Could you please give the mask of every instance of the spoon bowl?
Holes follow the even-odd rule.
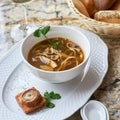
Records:
[[[103,104],[97,101],[93,100],[90,101],[82,108],[80,112],[83,119],[84,120],[109,120],[109,117],[107,109]]]

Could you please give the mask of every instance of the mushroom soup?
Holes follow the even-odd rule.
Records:
[[[80,46],[73,42],[73,41],[66,38],[56,37],[58,38],[50,38],[42,41],[38,43],[34,46],[33,46],[28,55],[28,62],[32,65],[40,69],[50,71],[61,71],[70,69],[78,65],[83,62],[84,58],[84,53]]]

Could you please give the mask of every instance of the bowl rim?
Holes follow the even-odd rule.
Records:
[[[25,41],[31,36],[35,37],[33,36],[33,32],[30,34],[25,38],[24,39],[22,42],[20,49],[21,54],[24,62],[30,67],[32,67],[32,69],[42,72],[46,73],[57,74],[55,73],[59,74],[67,72],[72,71],[82,65],[86,62],[87,62],[90,56],[91,51],[90,44],[90,43],[87,37],[81,32],[79,31],[81,30],[76,29],[76,25],[74,28],[74,26],[70,26],[64,25],[65,26],[53,25],[49,25],[54,28],[57,27],[61,28],[60,27],[64,28],[62,27],[69,28],[73,29],[77,31],[88,41],[89,47],[89,51],[88,56],[83,62],[76,66],[72,68],[66,70],[60,71],[49,71],[40,69],[30,64],[26,59],[23,54],[23,46]]]

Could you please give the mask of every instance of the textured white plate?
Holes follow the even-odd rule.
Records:
[[[8,53],[5,57],[0,60],[0,120],[61,120],[66,118],[70,116],[74,113],[86,103],[90,97],[100,85],[101,84],[106,73],[108,68],[108,51],[107,47],[104,43],[98,36],[94,34],[81,29],[80,29],[89,39],[91,46],[92,51],[91,53],[90,60],[91,60],[89,68],[87,73],[82,83],[80,82],[81,76],[81,75],[76,78],[70,82],[63,83],[59,84],[52,84],[40,81],[40,80],[33,75],[31,74],[22,61],[22,58],[20,54],[20,48],[21,42],[20,42],[13,47]],[[48,109],[43,108],[43,109],[33,113],[34,114],[27,115],[23,113],[23,112],[17,103],[15,99],[15,95],[20,92],[33,86],[36,87],[41,93],[42,95],[46,90],[49,91],[54,91],[60,93],[62,97],[60,100],[54,100],[53,102],[55,103],[56,107],[52,109]]]

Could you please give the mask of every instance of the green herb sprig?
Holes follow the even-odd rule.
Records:
[[[62,43],[59,41],[55,41],[57,42],[52,43],[50,47],[55,49],[59,48],[57,47]]]
[[[35,30],[34,32],[34,36],[37,37],[41,37],[42,35],[46,38],[47,38],[46,35],[50,30],[50,26],[44,26],[46,27],[41,27]]]
[[[60,94],[56,93],[55,94],[52,90],[51,92],[46,91],[44,94],[44,98],[46,99],[46,103],[45,106],[49,108],[54,108],[55,106],[55,104],[50,101],[53,99],[55,100],[56,98],[56,100],[61,99],[61,98]]]
[[[51,48],[57,49],[58,47],[61,43],[60,41],[53,42],[53,43],[48,39],[46,35],[50,30],[50,26],[44,26],[46,27],[41,27],[35,30],[33,34],[34,34],[35,37],[41,37],[42,35],[47,39],[49,43]]]

